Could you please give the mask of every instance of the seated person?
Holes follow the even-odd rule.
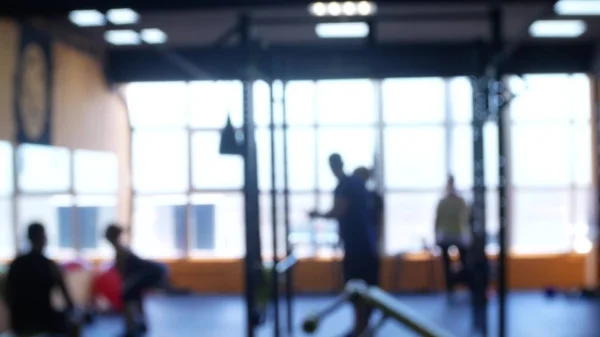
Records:
[[[142,332],[146,330],[146,326],[143,307],[143,293],[151,289],[162,288],[166,287],[167,281],[167,273],[166,269],[163,265],[150,261],[142,259],[133,253],[125,246],[121,242],[122,228],[116,224],[112,224],[106,229],[105,236],[116,252],[116,267],[123,279],[123,299],[125,306],[125,316],[127,331],[127,335],[134,335],[140,331]]]
[[[6,279],[5,288],[7,305],[10,312],[10,322],[12,330],[17,336],[30,336],[36,334],[45,333],[72,336],[79,336],[79,324],[69,319],[68,313],[74,308],[72,299],[67,289],[59,266],[44,255],[43,251],[47,241],[44,227],[39,223],[33,223],[28,228],[27,234],[32,248],[29,252],[16,258],[11,264]],[[64,296],[67,307],[66,311],[55,310],[51,303],[51,294],[55,286],[59,288]]]

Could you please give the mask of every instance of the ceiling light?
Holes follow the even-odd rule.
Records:
[[[573,38],[581,36],[586,31],[587,27],[586,23],[581,20],[540,20],[534,22],[529,28],[530,35],[534,37],[547,38]]]
[[[133,30],[110,30],[105,32],[104,37],[106,41],[114,45],[136,45],[141,43],[140,37],[138,33]]]
[[[350,1],[348,1],[343,3],[342,8],[343,14],[347,16],[351,16],[355,15],[357,11],[357,7],[355,3]]]
[[[358,13],[361,15],[366,16],[372,15],[376,12],[376,8],[375,4],[372,3],[367,1],[360,1],[357,6]]]
[[[327,6],[327,10],[329,15],[334,16],[338,16],[341,14],[342,10],[341,5],[337,2],[330,2]]]
[[[103,26],[106,22],[105,17],[102,13],[96,10],[77,10],[69,13],[69,20],[74,24],[81,27]]]
[[[107,17],[110,22],[116,25],[120,25],[133,24],[137,23],[139,20],[139,14],[133,10],[128,8],[123,8],[121,9],[112,9],[107,12]]]
[[[560,15],[600,15],[600,1],[594,0],[561,0],[556,3],[554,7],[555,12]]]
[[[149,44],[159,44],[166,43],[168,38],[166,34],[161,30],[159,29],[154,28],[150,29],[143,29],[141,32],[141,39],[145,42]]]
[[[321,23],[316,25],[315,30],[318,37],[323,38],[362,38],[366,37],[369,33],[369,27],[366,23],[362,22],[345,22],[341,23]]]
[[[310,5],[310,11],[313,15],[318,16],[323,16],[327,14],[327,6],[322,2],[317,2]]]

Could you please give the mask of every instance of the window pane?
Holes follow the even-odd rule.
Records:
[[[194,188],[199,189],[237,189],[242,188],[244,180],[243,175],[243,161],[241,156],[233,155],[220,155],[219,150],[221,137],[219,132],[208,131],[194,133],[192,137],[192,180]]]
[[[585,187],[593,184],[592,172],[593,164],[592,158],[593,152],[592,143],[593,145],[594,140],[592,136],[592,125],[587,123],[585,124],[576,124],[571,127],[571,135],[573,138],[573,144],[571,145],[571,149],[573,157],[571,163],[573,170],[573,176],[572,178],[576,185]]]
[[[514,205],[512,239],[512,246],[515,251],[521,253],[551,253],[564,252],[570,249],[571,236],[570,205],[570,191],[529,191],[520,189],[514,193]]]
[[[262,250],[263,257],[271,258],[273,250],[272,233],[271,195],[268,193],[262,193],[260,197],[260,211],[261,223],[260,227]],[[286,243],[284,216],[284,199],[283,194],[278,193],[276,202],[277,212],[278,255],[280,257],[285,256],[286,252],[285,241]]]
[[[310,81],[291,81],[286,83],[285,90],[287,123],[291,126],[298,126],[315,125],[315,111],[316,89],[314,82]]]
[[[270,124],[271,95],[270,91],[269,84],[263,80],[254,82],[253,90],[254,118],[256,125],[265,127]],[[273,114],[274,112],[274,122],[276,125],[280,125],[282,121],[282,109],[283,107],[281,98],[274,97]],[[275,83],[274,90],[274,95],[276,95],[278,87]],[[279,88],[281,90],[280,85]],[[279,93],[280,97],[281,93]]]
[[[569,76],[565,74],[553,74],[551,75],[528,75],[523,78],[515,76],[511,76],[508,83],[511,90],[516,96],[512,101],[510,107],[510,113],[512,120],[521,122],[526,121],[540,121],[561,120],[565,121],[573,117],[573,108],[570,103],[571,95],[569,95],[571,82]]]
[[[584,74],[576,74],[571,77],[571,81],[569,86],[570,90],[570,109],[572,109],[573,117],[576,121],[590,121],[592,112],[592,98],[590,80],[588,76]]]
[[[540,126],[527,125],[529,126],[514,125],[512,129],[511,149],[512,157],[512,171],[514,184],[519,187],[528,186],[569,186],[571,179],[571,173],[570,168],[571,162],[570,149],[569,125],[564,125],[552,126],[548,125]]]
[[[187,96],[186,98],[187,88],[186,83],[182,82],[154,82],[150,83],[133,83],[126,86],[125,92],[129,113],[131,125],[134,127],[182,127],[186,126]]]
[[[185,196],[170,196],[152,197],[137,197],[134,202],[133,217],[132,240],[132,246],[135,251],[142,256],[148,258],[158,258],[179,257],[183,255],[183,250],[185,246],[186,203],[187,199]]]
[[[271,143],[270,130],[262,128],[256,130],[256,138],[257,154],[258,168],[259,188],[263,191],[267,191],[271,189]],[[284,179],[283,164],[283,148],[282,129],[276,129],[274,134],[275,138],[275,150],[276,184],[275,186],[278,190],[282,188]]]
[[[318,188],[325,190],[333,190],[337,184],[337,180],[333,175],[330,169],[328,158],[332,153],[338,153],[342,156],[347,174],[351,174],[357,167],[361,166],[372,167],[374,162],[375,148],[375,132],[374,128],[350,128],[346,129],[332,128],[319,128],[317,133],[318,135],[318,180]]]
[[[315,133],[314,129],[304,128],[290,129],[287,134],[288,136],[288,179],[289,189],[299,191],[311,191],[315,189],[316,180],[315,163],[316,157],[315,150]]]
[[[19,147],[19,168],[18,179],[20,189],[24,192],[67,192],[70,187],[70,177],[71,173],[70,154],[68,149],[55,147],[24,144]]]
[[[289,215],[290,223],[290,243],[293,247],[295,254],[300,257],[314,256],[314,243],[311,233],[315,222],[308,217],[308,213],[318,207],[315,203],[316,198],[314,194],[290,194],[289,199],[289,203],[290,211]]]
[[[110,196],[79,196],[75,198],[76,208],[77,224],[78,243],[84,254],[89,257],[108,257],[112,255],[113,251],[104,237],[104,231],[109,224],[117,221],[117,204],[118,198]]]
[[[422,249],[424,241],[432,244],[434,237],[434,222],[436,205],[441,197],[441,193],[419,192],[415,193],[387,193],[385,196],[385,245],[387,254],[395,254],[406,251],[417,251]]]
[[[384,122],[389,124],[398,123],[440,123],[444,121],[445,117],[445,85],[443,79],[439,78],[412,78],[410,79],[387,79],[383,81],[382,89],[383,91],[383,106]]]
[[[574,213],[573,230],[572,228],[574,234],[581,237],[587,237],[591,239],[595,238],[596,231],[592,232],[596,224],[597,218],[595,214],[595,208],[594,206],[596,202],[594,187],[582,188],[578,189],[573,192],[575,201]]]
[[[451,168],[450,173],[454,175],[456,186],[460,189],[470,189],[473,185],[473,132],[471,126],[465,126],[461,125],[453,128],[452,133],[452,140],[450,158]],[[489,153],[485,153],[486,157]]]
[[[459,77],[451,79],[449,82],[451,115],[451,120],[454,122],[463,123],[467,123],[472,120],[473,108],[473,92],[471,82],[468,77]]]
[[[486,194],[486,227],[488,235],[488,246],[497,246],[498,241],[499,221],[499,201],[497,189],[494,188],[487,191]]]
[[[79,193],[114,193],[118,191],[119,179],[119,170],[117,157],[112,153],[81,150],[76,150],[74,153],[74,170],[75,190]]]
[[[193,256],[199,256],[238,257],[243,255],[245,251],[245,234],[244,203],[242,193],[229,193],[225,194],[195,194],[191,198],[193,218],[191,229],[192,239],[191,245]]]
[[[15,244],[14,221],[12,214],[13,214],[13,207],[12,198],[0,198],[0,259],[11,259],[15,256],[16,250]]]
[[[188,161],[188,136],[186,131],[136,131],[133,133],[132,146],[132,171],[133,185],[136,191],[141,192],[182,192],[188,190],[188,170],[189,166]]]
[[[497,123],[485,123],[484,130],[484,150],[485,162],[484,160],[485,168],[485,180],[486,186],[491,187],[498,186],[499,177],[498,170],[499,172],[498,130]]]
[[[13,156],[12,147],[9,142],[0,141],[0,196],[6,196],[12,194],[14,182],[13,181]]]
[[[372,81],[365,79],[358,80],[331,80],[319,81],[317,84],[317,115],[318,123],[324,125],[363,125],[374,124],[376,120],[374,90]]]
[[[191,127],[200,128],[223,128],[229,115],[234,126],[239,127],[243,125],[243,110],[242,83],[238,81],[221,81],[219,82],[207,81],[190,82],[188,94],[190,103],[189,122]]]
[[[387,188],[402,188],[407,189],[430,188],[442,188],[445,183],[446,174],[445,155],[445,133],[443,127],[389,127],[385,129],[384,166],[385,183]]]
[[[27,238],[27,228],[33,222],[41,222],[45,227],[48,241],[47,246],[47,251],[50,256],[54,258],[66,258],[74,256],[73,224],[72,201],[71,197],[67,195],[58,195],[54,196],[19,196],[17,211],[18,222],[19,247],[22,252],[30,248]]]

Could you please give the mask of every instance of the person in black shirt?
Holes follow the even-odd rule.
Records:
[[[33,223],[28,228],[28,236],[31,246],[31,251],[16,258],[10,265],[5,284],[6,301],[10,312],[11,329],[18,336],[44,333],[74,336],[79,335],[79,324],[69,319],[69,314],[74,308],[73,302],[67,289],[59,266],[54,262],[46,257],[43,252],[47,241],[44,226],[39,223]],[[67,311],[60,311],[53,308],[51,301],[51,293],[56,287],[60,289],[67,305]]]
[[[371,214],[373,218],[372,223],[375,227],[375,230],[377,234],[377,238],[378,252],[382,253],[383,239],[383,221],[384,203],[383,198],[377,191],[373,190],[369,190],[369,209]],[[370,180],[372,176],[372,171],[365,167],[358,167],[352,174],[362,179],[366,183]]]

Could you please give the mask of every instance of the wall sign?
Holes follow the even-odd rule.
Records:
[[[28,25],[21,25],[21,39],[18,52],[15,81],[15,117],[17,128],[17,142],[50,145],[51,141],[52,73],[51,40],[47,35]]]

